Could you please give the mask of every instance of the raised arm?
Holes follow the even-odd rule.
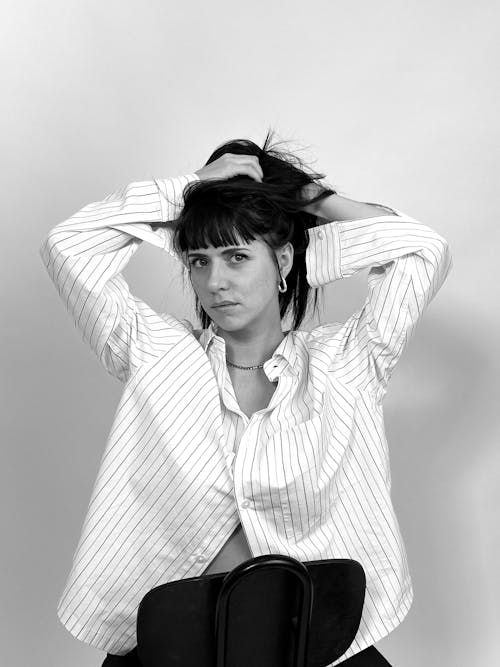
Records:
[[[384,394],[393,369],[423,312],[443,283],[451,267],[451,257],[447,241],[428,226],[393,208],[371,203],[356,202],[335,194],[319,203],[324,207],[315,214],[333,220],[309,230],[309,244],[306,256],[308,284],[316,287],[341,278],[346,278],[368,268],[368,295],[362,308],[351,316],[341,328],[336,330],[335,339],[332,343],[332,364],[345,379],[361,388],[372,388],[380,399]],[[317,334],[327,336],[329,332],[327,326],[317,328]]]
[[[162,318],[145,303],[132,295],[121,272],[141,243],[145,241],[175,255],[170,245],[171,231],[167,225],[153,231],[152,224],[174,221],[182,208],[184,187],[191,181],[198,178],[196,173],[180,177],[132,183],[101,201],[87,205],[70,218],[54,227],[40,246],[40,253],[50,276],[74,321],[106,370],[124,382],[139,365],[158,356],[167,348],[172,330],[168,325],[180,326],[173,317],[171,322]]]

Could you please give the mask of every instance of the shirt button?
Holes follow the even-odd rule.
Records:
[[[197,561],[201,563],[206,562],[207,559],[206,556],[202,555],[200,555],[197,557]]]
[[[325,239],[324,238],[324,233],[321,231],[319,231],[318,234],[318,238],[321,240]]]
[[[246,501],[243,501],[241,506],[243,507],[241,508],[248,508],[250,505],[251,504],[249,500],[245,500]]]

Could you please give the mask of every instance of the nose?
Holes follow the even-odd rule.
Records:
[[[213,261],[208,269],[207,273],[205,274],[206,280],[206,286],[209,291],[214,292],[227,288],[228,284],[227,270],[224,263],[222,262]]]

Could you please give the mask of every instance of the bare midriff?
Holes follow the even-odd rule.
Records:
[[[251,552],[244,532],[240,522],[235,530],[206,570],[202,574],[206,575],[223,572],[227,572],[231,570],[241,563],[253,557]]]

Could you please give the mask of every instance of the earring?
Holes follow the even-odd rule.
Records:
[[[280,274],[280,280],[278,284],[278,288],[280,293],[283,293],[287,291],[287,284],[285,278]]]

